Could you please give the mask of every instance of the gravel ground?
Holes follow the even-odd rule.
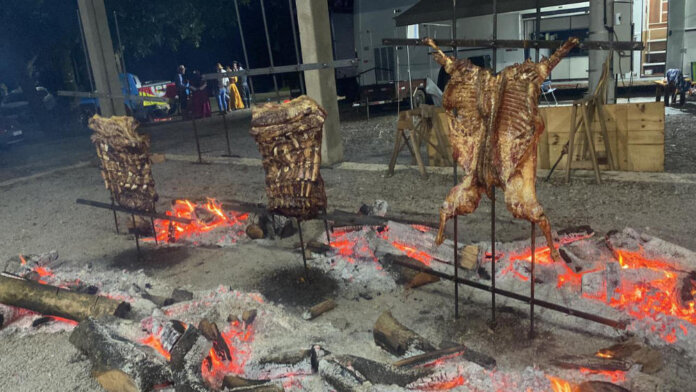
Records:
[[[143,269],[153,279],[175,287],[184,286],[196,290],[211,289],[222,283],[244,290],[254,290],[273,266],[285,267],[299,264],[299,255],[277,247],[249,244],[229,249],[152,249],[146,246],[144,262],[136,262],[132,237],[115,234],[110,212],[74,204],[75,198],[109,200],[86,135],[41,143],[36,140],[2,154],[0,182],[86,160],[92,164],[0,187],[0,244],[0,262],[22,253],[39,253],[57,248],[63,260],[78,266],[88,262],[101,269]],[[569,186],[556,181],[538,183],[538,194],[554,229],[588,224],[601,233],[629,226],[691,249],[696,249],[694,197],[696,186],[692,183],[655,183],[606,181],[602,186],[576,178]],[[422,326],[423,333],[445,335],[452,327],[458,331],[452,339],[470,342],[476,348],[495,347],[501,360],[507,364],[550,352],[583,352],[609,342],[608,337],[597,337],[541,326],[543,338],[530,345],[492,337],[485,327],[485,312],[469,292],[464,292],[466,321],[453,321],[447,303],[450,285],[441,282],[419,293],[391,292],[368,301],[342,298],[338,305],[347,309],[327,317],[327,322],[341,324],[351,338],[369,338],[372,320],[385,308],[392,308],[398,318],[411,318],[415,309],[421,313],[411,321]],[[89,374],[89,367],[67,341],[67,333],[4,338],[0,342],[0,390],[25,391],[54,390],[77,391],[100,391]],[[389,204],[389,213],[435,222],[438,206],[451,186],[451,177],[434,174],[424,181],[415,170],[399,170],[392,178],[385,178],[382,171],[362,171],[324,168],[323,172],[330,207],[355,211],[361,204],[384,198]],[[165,210],[174,197],[236,199],[262,203],[265,196],[263,170],[258,166],[223,164],[197,164],[169,160],[153,167],[160,199],[158,210]],[[362,113],[346,112],[343,124],[346,160],[386,164],[393,145],[394,114],[386,110],[365,122]],[[668,171],[693,173],[696,162],[691,111],[669,110],[666,125],[666,164]],[[196,154],[190,122],[142,127],[152,137],[154,152]],[[227,119],[233,156],[259,158],[258,151],[248,132],[248,113],[239,112]],[[485,198],[476,212],[460,219],[460,239],[465,243],[490,239],[490,202]],[[216,117],[198,122],[203,152],[208,156],[218,156],[226,152],[222,118]],[[512,219],[498,194],[497,237],[501,242],[528,237],[529,223]],[[515,336],[518,317],[511,313],[502,314],[504,336]],[[682,367],[664,377],[679,379],[689,372]],[[403,152],[400,163],[409,163],[408,152]]]

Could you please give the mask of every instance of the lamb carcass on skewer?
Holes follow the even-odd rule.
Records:
[[[451,77],[443,96],[443,106],[447,112],[450,128],[449,139],[452,146],[454,159],[464,171],[463,181],[451,189],[440,210],[440,223],[436,243],[442,243],[446,221],[458,215],[469,214],[476,209],[483,192],[492,198],[494,185],[504,191],[507,208],[517,218],[521,218],[539,225],[550,248],[552,258],[557,261],[561,259],[553,243],[550,225],[542,207],[537,200],[535,188],[538,138],[544,129],[544,123],[538,112],[538,107],[541,85],[561,59],[579,42],[577,38],[571,38],[548,58],[536,63],[529,61],[507,67],[497,74],[473,64],[468,60],[459,60],[445,55],[431,40],[426,38],[425,42],[437,51],[432,55]]]

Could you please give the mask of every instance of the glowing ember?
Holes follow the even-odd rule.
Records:
[[[153,335],[150,335],[140,341],[143,344],[153,348],[161,355],[169,361],[170,359],[170,353],[164,349],[161,342],[158,338]]]
[[[241,229],[243,222],[248,219],[248,214],[238,214],[234,212],[227,212],[223,211],[221,203],[209,197],[206,202],[197,204],[187,200],[175,200],[170,211],[166,211],[166,215],[189,219],[192,219],[192,223],[186,224],[165,220],[156,220],[155,225],[156,237],[159,242],[176,242],[182,239],[188,239],[194,236],[209,232],[222,227],[235,228],[237,227]]]
[[[254,336],[253,325],[246,326],[237,320],[230,323],[229,328],[226,332],[222,332],[222,336],[228,347],[231,355],[231,360],[227,361],[220,358],[212,347],[209,354],[203,362],[201,368],[203,377],[213,386],[221,386],[222,378],[227,374],[233,374],[240,375],[244,373],[244,368],[248,359],[251,355],[251,346]]]
[[[454,378],[449,380],[432,382],[419,386],[419,390],[427,391],[431,391],[448,390],[465,384],[465,379],[463,375],[459,375]]]
[[[433,258],[429,253],[411,247],[406,244],[396,241],[392,241],[391,244],[396,248],[403,252],[409,257],[413,259],[417,260],[421,262],[427,266],[430,266]]]
[[[617,370],[617,371],[596,370],[584,368],[579,368],[580,372],[583,374],[600,375],[606,378],[606,380],[616,383],[624,382],[626,379],[626,372]]]
[[[367,240],[363,235],[351,235],[354,231],[335,230],[331,235],[332,240],[330,245],[337,253],[345,258],[349,262],[353,264],[360,260],[369,260],[377,263],[378,261]]]
[[[560,378],[555,377],[547,375],[547,379],[549,380],[551,384],[551,388],[553,392],[573,392],[573,388],[571,384],[567,381]]]

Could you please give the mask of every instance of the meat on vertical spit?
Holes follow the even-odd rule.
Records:
[[[431,40],[426,38],[425,42],[435,50],[434,59],[452,76],[443,94],[443,106],[447,112],[449,123],[449,139],[453,149],[454,159],[464,171],[463,181],[451,189],[440,210],[440,223],[436,244],[443,242],[446,221],[455,216],[468,214],[476,210],[483,191],[492,199],[494,185],[504,191],[507,208],[517,218],[522,218],[539,225],[551,250],[553,260],[561,260],[558,251],[554,249],[550,225],[542,207],[537,200],[535,188],[538,140],[545,127],[538,110],[540,87],[551,71],[579,42],[577,38],[571,38],[548,58],[536,63],[529,61],[507,67],[496,75],[491,70],[479,67],[466,60],[459,60],[445,55]]]

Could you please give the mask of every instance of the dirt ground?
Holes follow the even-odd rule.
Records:
[[[111,212],[75,204],[75,199],[109,200],[86,134],[66,140],[35,140],[2,155],[0,178],[0,263],[21,254],[58,250],[62,260],[76,266],[91,264],[93,268],[145,272],[154,286],[183,287],[196,291],[216,288],[220,283],[237,289],[253,291],[278,283],[278,277],[302,265],[299,254],[284,247],[251,242],[227,249],[181,248],[158,249],[145,245],[144,260],[137,262],[132,236],[115,234]],[[612,343],[615,336],[584,333],[540,322],[541,339],[530,342],[520,339],[519,314],[513,307],[501,312],[501,329],[491,334],[486,325],[488,308],[477,293],[463,289],[463,319],[453,321],[450,284],[440,283],[412,292],[401,289],[366,298],[342,295],[328,281],[318,297],[336,294],[342,311],[330,314],[323,320],[343,330],[347,339],[371,339],[371,327],[381,311],[391,308],[397,318],[409,319],[423,335],[463,342],[497,357],[500,365],[516,367],[524,364],[544,366],[542,359],[561,353],[585,353]],[[608,181],[598,186],[592,181],[576,179],[568,186],[556,177],[549,183],[538,181],[538,194],[554,229],[588,224],[601,234],[628,226],[696,251],[696,201],[696,183],[689,181],[642,182]],[[450,175],[432,174],[424,181],[414,169],[400,170],[392,177],[386,178],[383,171],[328,168],[322,169],[330,208],[357,211],[361,204],[381,199],[389,202],[389,214],[436,222],[437,209],[453,183]],[[25,391],[49,390],[100,391],[89,374],[89,365],[67,341],[67,334],[59,333],[17,338],[0,337],[0,390]],[[265,202],[263,169],[257,164],[201,163],[170,159],[153,167],[160,200],[158,210],[166,210],[170,201],[179,197],[233,199],[255,202]],[[394,115],[388,107],[366,122],[364,113],[344,112],[343,134],[346,160],[367,163],[386,163],[392,148]],[[666,170],[676,173],[696,173],[693,110],[668,113],[666,135]],[[173,156],[197,154],[190,121],[142,127],[152,138],[153,150]],[[232,157],[259,158],[258,150],[248,133],[249,112],[239,112],[227,117]],[[476,212],[460,219],[459,233],[462,243],[490,240],[490,202],[485,198]],[[221,116],[197,122],[204,157],[218,157],[227,152]],[[497,240],[504,241],[528,238],[529,223],[513,219],[505,208],[502,193],[498,194],[496,208]],[[667,350],[663,355],[676,366],[658,375],[660,379],[693,380],[692,364],[678,362],[681,354]],[[265,293],[298,313],[311,297],[300,302],[282,301],[286,293],[270,290]],[[80,162],[88,164],[19,182],[17,178]],[[359,354],[386,359],[376,346],[371,352]],[[674,390],[685,390],[683,381],[675,381]],[[405,152],[399,162],[409,163]]]

